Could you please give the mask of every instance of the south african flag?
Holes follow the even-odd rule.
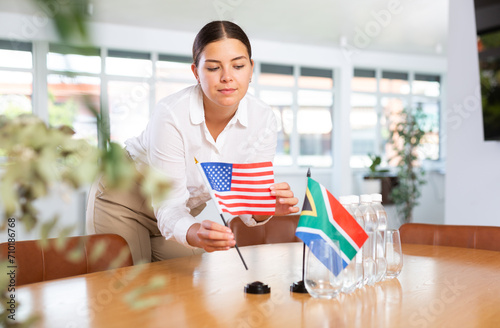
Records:
[[[296,231],[296,236],[300,238],[306,245],[310,245],[311,240],[323,238],[334,250],[337,255],[341,257],[344,269],[354,257],[369,237],[364,230],[351,215],[326,188],[311,178],[308,178],[308,183],[303,207]],[[336,275],[340,273],[342,269],[336,269],[324,259],[316,253],[315,256]],[[331,240],[339,240],[340,250],[335,248]]]

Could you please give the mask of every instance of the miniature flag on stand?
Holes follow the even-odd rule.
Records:
[[[342,258],[343,269],[345,268],[354,257],[369,237],[364,230],[349,213],[333,196],[325,187],[309,177],[304,204],[295,234],[309,247],[311,240],[318,239],[323,239],[334,248],[335,253]],[[314,255],[333,273],[337,276],[342,270],[335,270],[332,264],[317,254]],[[333,247],[332,240],[339,240],[340,250]]]
[[[276,198],[270,194],[270,187],[274,182],[274,175],[272,162],[253,163],[245,164],[235,164],[215,162],[206,162],[201,164],[202,169],[212,193],[216,204],[220,212],[225,212],[235,215],[247,214],[264,215],[274,215],[276,203]]]
[[[245,164],[235,164],[216,162],[211,162],[199,163],[195,157],[195,162],[200,171],[205,183],[218,210],[221,218],[225,226],[228,226],[222,212],[227,212],[233,215],[249,214],[262,215],[274,215],[275,211],[276,201],[275,196],[271,196],[270,187],[274,182],[274,175],[272,162],[253,163]],[[249,270],[236,243],[235,247],[246,270]]]

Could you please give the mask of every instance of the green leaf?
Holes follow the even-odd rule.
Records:
[[[109,244],[110,243],[105,240],[98,240],[100,241],[96,242],[89,256],[89,259],[90,263],[94,263],[101,258],[101,257],[106,251]]]
[[[129,247],[125,246],[120,250],[120,251],[119,255],[111,262],[108,269],[114,269],[122,266],[125,261],[130,255],[130,251]]]
[[[124,300],[131,308],[135,310],[139,310],[150,307],[158,305],[167,300],[172,298],[168,298],[156,296],[143,297],[148,293],[156,290],[165,286],[166,284],[166,278],[160,275],[152,276],[147,285],[136,288],[124,295]]]
[[[9,267],[9,262],[8,260],[4,260],[0,262],[0,269],[1,267],[0,274],[0,290],[4,291],[5,290],[6,290],[10,282],[10,277],[7,273],[9,272],[8,265]]]
[[[84,248],[81,246],[77,246],[79,247],[76,247],[69,252],[67,254],[67,259],[75,263],[82,261],[84,257]]]
[[[5,217],[11,217],[19,207],[19,204],[16,192],[16,185],[12,179],[9,179],[6,173],[4,173],[1,180],[0,185],[0,194],[2,202],[3,207],[5,212]]]
[[[53,219],[43,224],[42,224],[40,232],[40,237],[39,243],[42,248],[44,248],[48,246],[48,239],[50,235],[57,223],[58,219],[59,218],[55,217]]]
[[[74,225],[72,226],[68,226],[63,228],[59,233],[55,243],[55,246],[58,251],[62,251],[66,246],[68,239],[68,238],[75,229],[77,227]]]
[[[119,145],[115,143],[110,143],[102,158],[102,165],[103,177],[105,180],[108,188],[126,190],[131,188],[132,184],[137,180],[137,173],[134,162],[129,157],[125,150]]]
[[[171,183],[164,173],[157,170],[152,167],[148,167],[144,173],[143,179],[140,184],[142,193],[149,201],[158,202],[167,198],[170,189]]]

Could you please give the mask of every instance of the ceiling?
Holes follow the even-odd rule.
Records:
[[[91,17],[93,21],[125,25],[196,32],[206,23],[212,20],[225,19],[234,21],[244,28],[251,39],[259,39],[334,47],[339,47],[341,40],[346,44],[366,50],[433,55],[445,55],[448,24],[448,0],[417,0],[409,1],[387,0],[355,0],[349,1],[335,0],[163,0],[92,0]],[[34,0],[1,0],[0,5],[0,12],[11,12],[33,14],[38,11],[33,5]]]

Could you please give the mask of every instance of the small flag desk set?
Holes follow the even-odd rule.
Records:
[[[334,249],[334,255],[341,258],[342,268],[336,268],[326,259],[317,254],[314,255],[336,276],[347,266],[369,237],[364,230],[349,213],[326,188],[311,178],[310,170],[307,171],[308,181],[303,207],[295,234],[304,242],[302,272],[302,280],[292,284],[289,290],[299,293],[307,293],[304,283],[304,268],[305,246],[309,246],[313,240],[322,239]],[[250,214],[255,215],[274,215],[275,211],[276,198],[270,194],[270,187],[274,182],[274,174],[272,162],[236,164],[217,162],[199,162],[195,159],[196,163],[224,224],[227,228],[227,223],[223,215],[223,211],[232,215]],[[266,294],[270,292],[270,287],[258,281],[246,285],[244,292],[255,294]],[[246,270],[248,268],[237,245],[234,245]],[[339,248],[334,247],[333,240],[338,241]]]
[[[291,292],[303,293],[307,293],[304,283],[305,259],[305,245],[309,246],[313,240],[322,239],[332,248],[334,256],[341,257],[342,268],[335,267],[332,262],[323,257],[321,253],[313,253],[321,263],[322,262],[336,277],[347,266],[361,248],[368,238],[368,236],[364,230],[350,214],[326,188],[311,178],[310,169],[307,174],[308,177],[307,188],[302,211],[299,220],[295,235],[304,242],[303,253],[302,280],[292,284],[290,288]],[[340,249],[335,248],[332,240],[338,240]]]
[[[272,162],[237,164],[218,162],[207,162],[199,163],[195,157],[195,161],[204,180],[205,184],[210,191],[211,197],[217,208],[225,227],[229,226],[223,216],[223,211],[233,215],[241,215],[245,214],[258,215],[267,215],[271,216],[275,214],[276,198],[270,193],[270,187],[274,182],[274,174]],[[256,281],[245,285],[244,292],[252,294],[265,294],[270,293],[270,287],[260,281]],[[246,263],[236,243],[235,248],[246,270],[248,270]]]

